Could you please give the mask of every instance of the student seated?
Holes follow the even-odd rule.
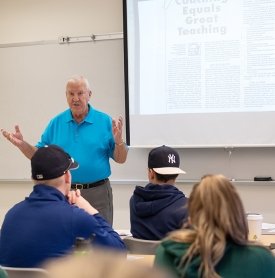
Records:
[[[248,227],[245,213],[242,202],[236,190],[229,180],[221,175],[209,175],[202,178],[200,182],[194,186],[188,201],[189,220],[190,228],[177,230],[171,233],[159,246],[156,252],[155,265],[161,266],[173,273],[175,277],[220,278],[268,278],[275,277],[275,258],[271,252],[263,246],[248,241]]]
[[[166,146],[161,146],[151,150],[148,157],[148,175],[149,183],[144,187],[140,186],[136,186],[133,195],[130,200],[130,212],[131,234],[136,238],[150,240],[159,240],[166,236],[168,232],[179,229],[187,218],[187,211],[186,207],[187,199],[183,193],[174,185],[179,174],[184,174],[185,172],[179,168],[180,164],[180,158],[178,152],[173,148]]]
[[[69,155],[60,148],[54,145],[39,148],[34,154],[31,160],[32,177],[35,183],[33,190],[29,196],[9,210],[5,217],[1,230],[0,245],[0,265],[15,267],[39,267],[46,259],[58,257],[70,253],[77,238],[91,239],[93,245],[109,248],[121,249],[125,250],[125,245],[118,235],[105,220],[99,215],[97,210],[93,207],[80,195],[80,191],[70,191],[71,185],[71,177],[70,170],[76,169],[79,165]]]

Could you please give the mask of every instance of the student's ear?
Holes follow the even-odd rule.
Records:
[[[153,169],[148,168],[148,176],[149,180],[152,180],[154,178],[155,174],[153,170]]]
[[[70,171],[68,171],[64,174],[65,178],[65,182],[71,184],[71,175]]]

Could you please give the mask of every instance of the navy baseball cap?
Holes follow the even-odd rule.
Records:
[[[187,173],[186,172],[179,168],[180,164],[180,158],[178,152],[174,149],[170,147],[164,145],[159,147],[158,147],[151,150],[148,157],[148,168],[152,169],[157,173],[163,175],[183,174]]]
[[[37,180],[47,180],[57,178],[65,174],[68,170],[72,170],[78,168],[78,163],[67,153],[63,149],[56,145],[49,145],[37,149],[33,156],[31,160],[32,179]]]

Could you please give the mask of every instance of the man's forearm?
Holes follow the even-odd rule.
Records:
[[[128,152],[128,148],[126,144],[122,141],[121,143],[117,144],[115,144],[114,155],[114,160],[118,163],[124,163],[126,161]]]
[[[18,147],[23,154],[28,158],[31,159],[35,152],[36,152],[37,148],[37,147],[34,146],[29,144],[29,143],[25,141],[24,140],[20,146],[18,146]]]

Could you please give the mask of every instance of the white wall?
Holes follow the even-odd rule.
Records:
[[[12,43],[55,39],[60,36],[85,36],[91,34],[97,34],[117,32],[122,32],[122,0],[32,0],[11,0],[13,1],[0,0],[0,43]]]
[[[244,203],[245,208],[247,212],[258,212],[263,214],[265,222],[275,223],[275,212],[274,214],[275,207],[274,203],[275,189],[275,185],[268,183],[257,183],[253,184],[247,183],[243,183],[239,184],[236,184],[237,189]],[[119,229],[130,229],[129,212],[129,200],[136,184],[145,185],[145,182],[132,182],[128,184],[118,184],[116,183],[112,185],[114,198],[114,228]],[[27,182],[0,182],[0,225],[2,224],[6,211],[16,203],[22,200],[27,196],[28,196],[32,189],[32,181]],[[192,188],[192,184],[188,183],[187,184],[179,183],[178,186],[188,197]]]

